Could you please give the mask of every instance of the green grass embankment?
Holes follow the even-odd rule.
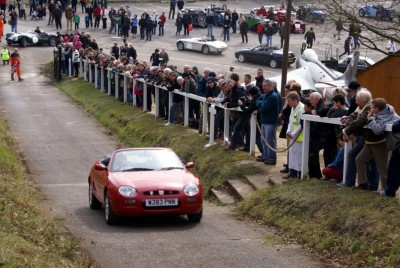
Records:
[[[73,240],[71,236],[60,227],[58,222],[41,209],[42,197],[41,192],[34,188],[26,177],[20,157],[16,152],[17,151],[12,138],[9,134],[4,119],[0,116],[0,266],[5,267],[90,267],[91,264],[88,258],[79,248],[78,242]]]

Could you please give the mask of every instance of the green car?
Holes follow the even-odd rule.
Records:
[[[272,21],[269,19],[263,16],[259,16],[252,14],[247,14],[249,15],[245,15],[247,23],[248,23],[250,31],[251,30],[256,31],[259,24],[261,22],[265,25],[268,23],[272,23],[272,26],[274,30],[274,33],[276,33],[279,29],[277,22],[273,20]]]

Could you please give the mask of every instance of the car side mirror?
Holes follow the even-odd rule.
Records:
[[[190,169],[195,167],[195,166],[194,162],[189,162],[185,165],[187,169]]]
[[[101,171],[107,170],[107,167],[102,164],[103,163],[97,162],[94,167],[96,169],[94,170]]]

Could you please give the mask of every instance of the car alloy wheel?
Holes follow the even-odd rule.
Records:
[[[278,61],[275,59],[271,59],[269,63],[269,66],[272,68],[277,68],[278,66]]]
[[[245,62],[245,56],[243,54],[239,54],[238,59],[238,61],[242,63]]]
[[[204,45],[202,48],[202,53],[207,55],[208,54],[210,53],[210,50],[208,46]]]
[[[49,41],[49,45],[52,46],[56,46],[56,38],[54,37],[50,37]]]
[[[26,47],[27,43],[27,41],[25,37],[23,37],[20,42],[20,43],[22,47]]]
[[[184,48],[184,43],[182,42],[178,42],[177,45],[178,50],[182,51],[186,48]]]
[[[117,223],[117,217],[113,212],[110,202],[109,196],[107,192],[105,194],[105,218],[108,225],[113,225]]]
[[[187,215],[189,222],[195,222],[197,223],[201,221],[202,217],[203,210],[202,212],[202,209],[199,213],[191,214],[189,214]]]
[[[101,207],[101,203],[100,202],[94,194],[93,191],[93,185],[91,181],[89,183],[89,205],[91,209],[99,209]]]

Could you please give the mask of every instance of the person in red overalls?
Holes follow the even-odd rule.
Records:
[[[10,57],[11,73],[11,80],[15,81],[14,80],[14,73],[16,72],[18,77],[18,81],[23,81],[22,77],[21,79],[20,64],[21,64],[20,60],[20,56],[18,52],[18,48],[14,48],[14,52],[12,53]]]

